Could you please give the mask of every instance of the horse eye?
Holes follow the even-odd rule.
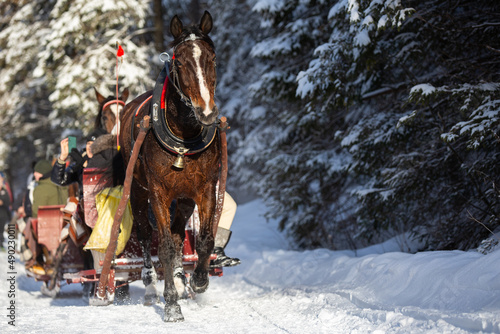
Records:
[[[182,67],[182,63],[180,61],[176,60],[175,61],[175,65],[179,67]]]

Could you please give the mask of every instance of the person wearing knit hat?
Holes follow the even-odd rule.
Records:
[[[57,205],[66,204],[68,196],[68,188],[57,185],[50,180],[50,176],[52,171],[52,164],[47,160],[40,160],[35,164],[34,171],[34,175],[35,179],[38,183],[35,188],[33,194],[32,217],[37,217],[39,206],[52,205]]]
[[[68,187],[64,187],[57,185],[50,180],[50,177],[52,169],[52,164],[47,160],[39,160],[34,167],[34,177],[37,183],[33,191],[32,217],[37,219],[39,207],[51,205],[62,205],[66,203],[69,196],[68,191]],[[45,261],[43,256],[43,252],[40,252],[37,256],[34,263],[27,269],[40,274],[45,274],[46,272],[43,266]]]
[[[36,180],[37,181],[41,179],[47,178],[50,174],[52,170],[52,164],[47,160],[40,160],[35,164],[34,169],[34,176]]]

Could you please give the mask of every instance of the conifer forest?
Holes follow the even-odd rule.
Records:
[[[267,216],[278,219],[282,228],[298,248],[356,249],[399,235],[422,240],[422,250],[473,249],[498,230],[500,226],[500,6],[499,0],[210,0],[173,1],[165,0],[9,0],[0,2],[0,169],[6,173],[19,205],[33,161],[58,155],[59,141],[70,134],[78,136],[81,147],[98,111],[94,87],[106,96],[115,94],[117,78],[119,91],[129,87],[131,99],[152,88],[162,65],[158,55],[171,52],[170,19],[177,14],[185,24],[198,21],[206,9],[214,19],[213,39],[217,55],[217,101],[221,114],[228,118],[229,173],[228,189],[239,202],[258,196],[267,204]],[[124,48],[124,57],[117,63],[116,50],[118,44]]]

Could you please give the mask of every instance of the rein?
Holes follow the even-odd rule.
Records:
[[[184,94],[180,86],[179,77],[176,64],[175,66],[175,51],[178,46],[186,42],[190,41],[203,40],[202,38],[195,36],[192,34],[186,38],[179,43],[175,46],[173,54],[171,60],[168,59],[169,55],[165,52],[160,55],[160,59],[164,64],[171,63],[172,65],[171,72],[172,70],[172,83],[180,97],[182,102],[189,108],[194,109],[190,98]],[[170,73],[167,71],[169,79],[170,79]]]
[[[193,106],[190,98],[185,95],[182,90],[180,86],[179,77],[177,70],[177,68],[175,65],[175,52],[173,53],[171,64],[172,62],[172,76],[173,78],[172,83],[180,97],[181,101],[188,107],[192,110],[193,110]],[[171,75],[168,75],[168,80],[170,76]],[[162,102],[164,101],[162,98]],[[166,61],[165,64],[167,63]]]

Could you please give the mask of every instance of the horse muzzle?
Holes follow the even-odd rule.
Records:
[[[200,107],[198,107],[194,108],[195,114],[197,119],[202,125],[207,126],[212,125],[216,121],[219,114],[218,108],[215,104],[211,111],[207,113],[207,112]]]

